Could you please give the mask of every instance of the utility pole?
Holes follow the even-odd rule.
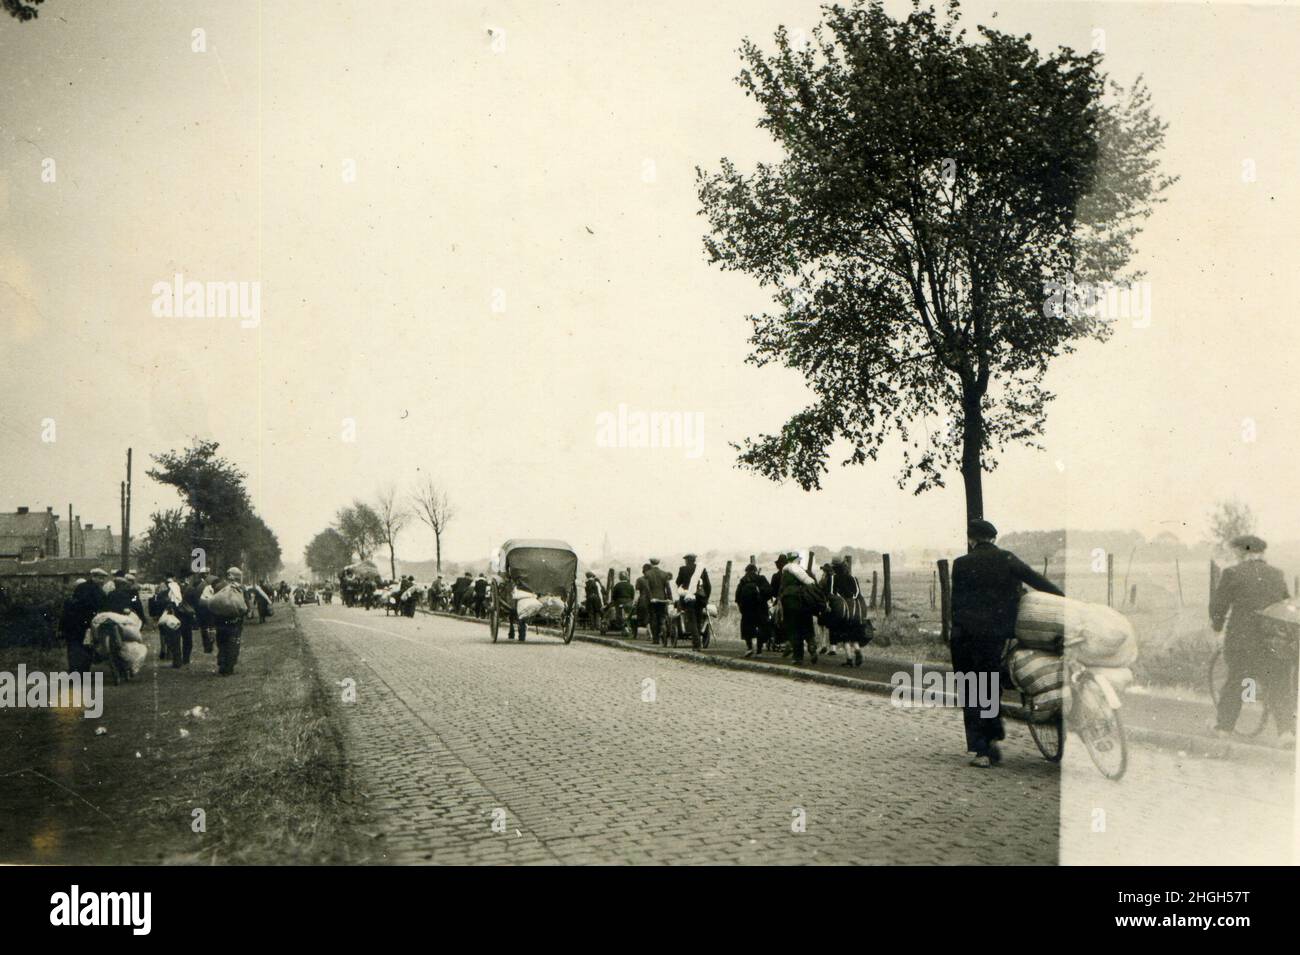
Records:
[[[122,485],[122,506],[123,510],[121,556],[121,565],[124,571],[129,572],[130,568],[129,563],[131,490],[132,449],[128,448],[127,455],[126,480]]]

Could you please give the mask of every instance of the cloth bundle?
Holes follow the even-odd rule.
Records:
[[[177,629],[182,625],[180,620],[170,609],[163,612],[158,620],[158,624],[161,629],[172,631]]]
[[[1064,659],[1058,654],[1036,649],[1017,649],[1010,656],[1009,667],[1013,683],[1030,697],[1033,720],[1050,720],[1060,713],[1066,700],[1068,689],[1064,684]]]
[[[120,657],[126,664],[132,675],[138,674],[147,658],[148,654],[148,646],[141,642],[127,642],[122,644],[119,653]]]
[[[206,607],[217,619],[224,620],[237,619],[244,616],[247,612],[247,603],[241,587],[230,584],[203,601]]]
[[[106,624],[117,628],[119,638],[123,643],[130,642],[143,642],[143,637],[141,631],[142,623],[138,616],[132,612],[124,613],[100,612],[91,619],[91,632],[97,635]]]
[[[1071,659],[1090,667],[1130,667],[1137,660],[1137,643],[1132,625],[1123,615],[1111,608],[1032,590],[1021,597],[1014,633],[1021,648],[1067,652]]]
[[[517,588],[514,593],[516,618],[521,621],[532,618],[542,611],[544,604],[537,596],[529,592]]]

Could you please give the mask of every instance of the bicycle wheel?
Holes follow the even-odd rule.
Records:
[[[1031,736],[1042,755],[1050,762],[1057,763],[1062,759],[1065,738],[1064,723],[1062,711],[1058,709],[1054,714],[1035,713],[1031,697],[1024,700],[1028,712],[1028,723]]]
[[[1267,708],[1256,686],[1253,700],[1248,701],[1244,700],[1234,729],[1235,733],[1248,738],[1253,738],[1261,733],[1267,721]],[[1219,646],[1211,660],[1209,671],[1209,686],[1212,699],[1217,709],[1227,677],[1228,669],[1223,649]],[[1237,687],[1234,692],[1244,692],[1245,687]]]
[[[1084,672],[1073,688],[1074,703],[1071,708],[1068,728],[1080,736],[1094,764],[1105,778],[1119,780],[1126,770],[1127,754],[1120,714],[1111,708],[1104,692],[1091,675]]]

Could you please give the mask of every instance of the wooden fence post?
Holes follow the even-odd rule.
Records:
[[[728,610],[728,606],[732,568],[732,560],[727,560],[723,581],[721,597],[719,601],[718,608],[719,616],[725,616]]]
[[[873,569],[872,574],[872,582],[869,609],[874,610],[877,608],[878,576],[878,572]]]
[[[607,576],[607,585],[605,591],[605,597],[607,601],[611,599],[612,591],[615,579],[615,572],[612,566],[608,569]]]
[[[937,564],[941,611],[941,635],[944,642],[949,642],[951,637],[951,587],[949,573],[949,563],[947,559],[940,559]]]
[[[932,577],[929,595],[930,601],[930,607],[932,610],[936,608],[937,604],[937,579],[936,572],[932,571]]]
[[[1107,579],[1107,606],[1113,606],[1114,590],[1114,555],[1108,551],[1106,555]]]
[[[1179,597],[1180,607],[1185,605],[1183,590],[1181,579],[1181,570],[1179,560],[1175,558],[1176,577]]]
[[[890,555],[885,553],[882,557],[883,568],[882,573],[883,578],[882,597],[884,612],[887,617],[892,614],[891,568]]]

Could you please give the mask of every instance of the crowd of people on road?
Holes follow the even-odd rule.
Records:
[[[65,601],[59,623],[71,671],[88,672],[94,663],[144,659],[124,651],[142,642],[145,623],[158,627],[158,658],[177,668],[190,666],[197,632],[204,654],[216,653],[216,672],[229,677],[238,663],[245,620],[271,617],[274,601],[332,603],[333,585],[245,584],[240,567],[230,567],[223,577],[202,573],[165,576],[144,597],[133,573],[96,568],[75,584]],[[820,654],[843,654],[843,666],[860,666],[874,631],[866,602],[848,559],[837,557],[822,565],[816,577],[806,567],[803,551],[781,552],[770,576],[749,562],[735,587],[733,598],[747,659],[769,652],[816,664]],[[1294,684],[1275,675],[1282,672],[1259,612],[1290,597],[1282,573],[1264,561],[1265,541],[1246,534],[1231,541],[1240,562],[1224,570],[1209,607],[1212,629],[1225,634],[1224,651],[1228,669],[1212,729],[1223,736],[1232,732],[1243,704],[1237,685],[1254,680],[1274,706],[1281,727],[1294,727]],[[579,619],[587,628],[636,640],[644,627],[652,644],[666,646],[687,638],[696,651],[708,647],[717,613],[710,576],[695,554],[687,553],[675,576],[650,557],[634,582],[626,570],[618,572],[612,588],[594,571],[585,571],[577,597]],[[974,520],[968,526],[968,552],[953,562],[951,656],[955,672],[999,675],[1007,647],[1014,638],[1018,606],[1025,587],[1064,597],[1057,585],[996,544],[997,530],[988,520]],[[426,587],[407,574],[391,580],[339,575],[342,603],[413,618],[417,607],[479,618],[488,617],[493,584],[486,574],[465,571],[448,584],[441,575]],[[1001,716],[973,702],[963,705],[967,749],[975,766],[997,765],[1004,732]]]
[[[126,666],[124,661],[144,659],[131,652],[130,644],[143,644],[145,625],[156,625],[159,639],[158,656],[178,669],[191,664],[196,630],[205,654],[216,653],[216,670],[221,676],[233,675],[239,658],[245,619],[256,618],[260,623],[273,614],[271,593],[281,594],[267,582],[245,586],[241,568],[231,566],[222,577],[203,573],[169,575],[159,580],[145,601],[135,574],[123,569],[112,573],[96,566],[86,579],[77,579],[63,605],[58,628],[66,644],[70,671],[88,672],[96,662],[107,662],[128,677],[139,665]]]

